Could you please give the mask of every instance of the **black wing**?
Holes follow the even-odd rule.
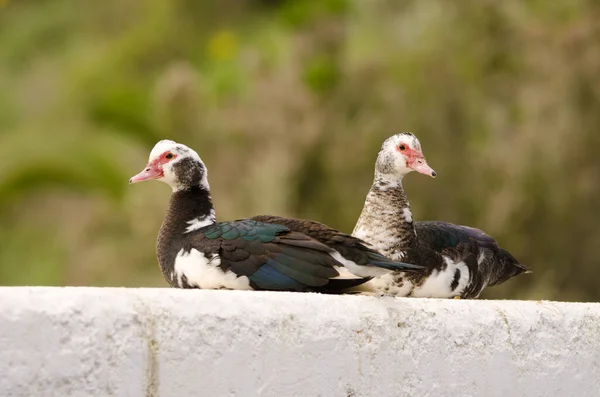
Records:
[[[364,283],[368,279],[355,279],[348,284],[349,280],[329,280],[340,275],[335,267],[343,266],[331,256],[329,248],[309,236],[293,231],[282,225],[259,222],[252,220],[240,220],[231,222],[222,222],[199,230],[195,238],[219,241],[220,268],[224,271],[230,270],[239,275],[248,276],[254,289],[303,291],[322,288],[346,288]]]
[[[496,240],[479,229],[437,221],[427,221],[425,222],[415,222],[415,227],[417,234],[419,240],[430,248],[438,252],[442,252],[446,249],[459,247],[459,245],[469,245],[476,243],[478,246],[492,250],[499,250]]]
[[[362,240],[329,227],[319,222],[301,219],[279,217],[277,216],[259,215],[251,219],[267,223],[283,225],[293,231],[305,234],[338,252],[343,257],[354,262],[358,265],[365,266],[374,266],[396,271],[411,272],[417,272],[426,269],[422,266],[391,260],[370,247]]]

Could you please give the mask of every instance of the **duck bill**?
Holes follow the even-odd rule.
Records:
[[[430,176],[434,178],[437,176],[437,173],[429,166],[424,158],[419,158],[414,160],[410,166],[413,170],[419,173],[424,174]]]
[[[164,176],[163,171],[157,168],[158,167],[153,167],[149,165],[142,171],[136,175],[129,179],[129,184],[141,182],[149,180],[153,180],[158,179]]]

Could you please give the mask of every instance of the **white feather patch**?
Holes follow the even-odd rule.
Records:
[[[150,162],[166,151],[171,150],[178,145],[177,144],[177,143],[171,140],[169,140],[165,139],[158,142],[155,145],[151,151],[149,157],[149,162]]]
[[[405,279],[400,282],[396,282],[397,275],[391,274],[387,274],[373,279],[352,289],[351,291],[355,291],[367,295],[383,295],[399,297],[407,297],[413,289],[413,284],[409,281]]]
[[[211,209],[210,215],[204,215],[193,219],[187,222],[188,226],[184,233],[189,233],[207,226],[214,224],[216,220],[215,210]]]
[[[421,286],[416,286],[410,296],[428,298],[451,298],[455,296],[459,296],[467,285],[469,280],[469,272],[468,268],[463,261],[455,262],[446,256],[442,256],[447,265],[446,269],[442,271],[434,270],[432,273]],[[460,270],[460,275],[457,287],[452,290],[451,285],[454,279],[457,269]]]
[[[339,275],[331,279],[359,279],[363,278],[352,273],[344,267],[339,266],[341,267],[336,267],[336,269],[339,273]]]
[[[189,285],[204,289],[217,289],[221,288],[241,290],[252,290],[248,277],[244,276],[239,276],[229,270],[225,272],[218,267],[220,263],[220,257],[217,255],[211,258],[207,258],[203,253],[195,249],[187,252],[182,249],[178,254],[176,258],[174,267],[178,282],[181,287],[182,283],[182,278],[185,274]]]
[[[412,223],[413,221],[412,214],[409,207],[407,207],[403,209],[403,214],[406,222]]]
[[[377,267],[373,266],[362,266],[357,264],[353,261],[349,260],[345,258],[337,251],[333,250],[330,254],[333,258],[339,262],[348,270],[353,274],[360,277],[374,277],[390,273],[390,270]]]

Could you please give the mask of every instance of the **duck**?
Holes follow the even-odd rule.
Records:
[[[156,246],[157,260],[164,277],[171,287],[178,288],[253,290],[338,293],[366,282],[378,275],[398,271],[410,273],[425,270],[422,266],[391,260],[378,253],[357,238],[350,237],[345,241],[336,241],[328,245],[313,238],[306,234],[292,230],[283,223],[261,221],[257,219],[241,219],[218,223],[210,192],[207,168],[197,152],[183,144],[170,140],[160,140],[151,151],[148,163],[142,171],[128,180],[130,184],[153,180],[164,182],[172,189],[167,211],[159,231]]]
[[[427,270],[418,274],[409,274],[401,272],[390,273],[379,276],[358,288],[378,294],[411,297],[470,299],[477,298],[486,287],[498,285],[511,278],[531,271],[506,250],[500,247],[495,239],[477,228],[440,221],[414,221],[408,200],[402,184],[403,178],[412,171],[435,178],[437,174],[428,164],[419,141],[415,135],[409,132],[403,132],[390,137],[383,142],[376,161],[374,179],[357,222],[351,235],[369,243],[372,248],[391,259],[425,266]]]

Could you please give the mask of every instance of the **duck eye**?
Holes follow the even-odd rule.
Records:
[[[398,147],[400,151],[404,151],[406,148],[407,147],[403,144],[399,145]]]
[[[171,153],[167,153],[165,156],[166,159],[170,159],[173,158],[173,154]]]

